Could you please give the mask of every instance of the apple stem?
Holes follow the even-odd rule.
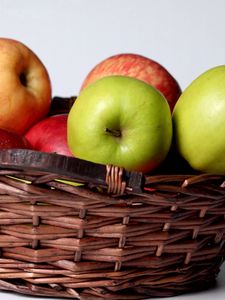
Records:
[[[110,134],[116,137],[121,137],[121,131],[119,130],[113,129],[105,128],[105,132]]]

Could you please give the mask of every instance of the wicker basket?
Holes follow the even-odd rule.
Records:
[[[80,178],[77,170],[73,176],[72,158],[26,150],[6,150],[0,152],[0,289],[30,295],[82,299],[142,299],[177,295],[202,289],[213,284],[225,257],[225,201],[224,176],[207,174],[181,173],[177,175],[174,171],[144,176],[144,182],[141,193],[131,187],[141,184],[139,174],[129,174],[119,169],[101,165],[99,170],[105,169],[106,183],[95,184],[103,177],[100,173],[90,180]],[[134,175],[134,182],[128,180],[128,174],[130,178]],[[110,186],[110,192],[105,188]],[[74,181],[81,184],[73,184]]]

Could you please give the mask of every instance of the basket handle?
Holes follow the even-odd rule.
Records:
[[[66,97],[62,97],[56,96],[52,98],[50,109],[48,115],[50,116],[58,114],[64,114],[69,113],[69,112],[73,105],[76,100],[77,97],[76,96]]]
[[[53,153],[49,153],[26,149],[8,149],[0,151],[0,168],[23,170],[42,171],[48,173],[52,173],[71,178],[72,179],[78,182],[85,183],[90,183],[96,186],[108,188],[108,191],[112,193],[118,193],[120,194],[124,192],[131,193],[142,193],[144,181],[144,174],[137,172],[132,172],[116,167],[108,166],[87,161],[76,158]]]

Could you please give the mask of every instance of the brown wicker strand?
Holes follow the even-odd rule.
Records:
[[[123,195],[125,191],[126,187],[126,182],[122,180],[123,172],[124,171],[123,168],[117,166],[107,165],[106,168],[106,182],[108,186],[108,193],[116,194],[119,195]]]

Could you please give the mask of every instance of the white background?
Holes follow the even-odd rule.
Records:
[[[149,57],[164,65],[177,80],[183,89],[196,77],[209,68],[225,63],[225,0],[219,0],[87,0],[0,0],[0,36],[13,38],[21,41],[31,48],[40,58],[48,70],[52,83],[53,96],[57,95],[66,96],[77,95],[82,82],[87,74],[97,63],[111,55],[125,52],[138,53]],[[179,296],[174,299],[188,299],[205,300],[214,298],[218,300],[225,298],[225,268],[223,268],[218,279],[218,286],[212,290],[191,295]],[[26,297],[0,292],[0,296],[7,300],[14,299],[30,299]]]

